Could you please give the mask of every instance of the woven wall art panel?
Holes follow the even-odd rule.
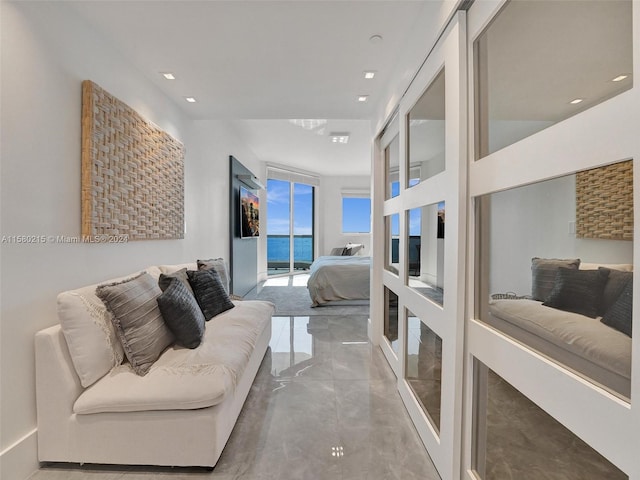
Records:
[[[590,238],[624,240],[633,240],[633,161],[631,160],[576,173],[576,236],[580,238]]]
[[[91,81],[83,81],[82,124],[82,235],[128,235],[128,240],[169,239],[184,238],[184,146],[158,127],[142,118],[138,113]]]

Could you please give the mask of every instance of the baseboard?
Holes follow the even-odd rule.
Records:
[[[39,463],[37,457],[37,429],[35,429],[5,449],[0,454],[0,478],[5,479],[25,480],[31,476],[39,467]]]

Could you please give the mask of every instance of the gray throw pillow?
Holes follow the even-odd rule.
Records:
[[[532,299],[540,301],[546,301],[554,286],[557,271],[559,267],[578,269],[580,263],[580,259],[547,259],[534,257],[531,264],[532,276]]]
[[[345,249],[344,247],[337,247],[332,249],[329,255],[334,256],[342,256]]]
[[[163,292],[167,289],[170,284],[172,279],[176,278],[182,282],[193,295],[193,292],[188,279],[187,273],[187,268],[183,268],[175,272],[169,274],[165,274],[161,273],[158,282],[159,287]]]
[[[596,270],[580,270],[562,267],[559,267],[556,276],[556,280],[552,291],[543,305],[559,309],[584,315],[593,318],[597,317],[601,306],[602,296],[609,273],[609,269],[603,268]]]
[[[157,298],[157,302],[165,322],[176,338],[176,343],[187,348],[193,349],[199,346],[202,340],[205,329],[205,318],[191,290],[187,288],[179,278],[174,277],[169,279],[169,283],[162,294]]]
[[[208,270],[212,269],[216,271],[219,276],[223,286],[226,292],[229,293],[229,278],[228,269],[225,262],[223,258],[215,258],[217,259],[201,260],[197,260],[197,264],[198,270]]]
[[[157,303],[157,298],[161,293],[156,280],[144,271],[138,276],[116,283],[101,285],[96,288],[96,294],[104,303],[111,316],[114,327],[122,344],[125,354],[135,373],[142,376],[146,374],[164,350],[173,343],[174,337],[164,321]]]
[[[614,305],[629,282],[632,281],[633,276],[633,272],[628,272],[611,269],[607,282],[604,289],[600,314],[603,315]]]
[[[633,281],[629,280],[626,284],[618,299],[605,314],[601,321],[605,324],[620,331],[630,337],[632,336],[632,317],[633,295]]]
[[[221,282],[218,274],[214,269],[208,270],[188,271],[187,273],[198,304],[207,321],[219,314],[234,307],[233,303],[230,299]]]

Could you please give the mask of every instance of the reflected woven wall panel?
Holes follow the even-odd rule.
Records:
[[[82,131],[82,235],[128,235],[128,240],[169,239],[184,238],[184,146],[168,134],[143,118],[135,111],[91,81],[83,81]]]
[[[576,173],[576,237],[581,238],[592,238],[622,240],[633,240],[633,161],[629,160],[606,166]]]

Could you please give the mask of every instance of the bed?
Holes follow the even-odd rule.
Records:
[[[325,305],[331,302],[349,300],[369,300],[371,257],[361,256],[321,256],[313,262],[310,268],[310,276],[307,284],[313,307]]]

